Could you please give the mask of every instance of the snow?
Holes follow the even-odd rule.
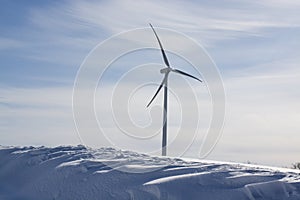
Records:
[[[40,147],[6,147],[0,146],[0,200],[7,200],[56,200],[69,200],[130,199],[173,199],[238,200],[254,200],[258,199],[283,200],[300,200],[300,170],[295,170],[253,165],[192,159],[183,159],[167,157],[155,157],[128,151],[123,151],[110,148],[93,149],[82,146],[62,146],[54,148]]]

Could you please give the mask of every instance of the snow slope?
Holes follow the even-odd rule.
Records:
[[[65,200],[71,200],[144,199],[172,199],[236,200],[270,199],[275,200],[300,200],[300,171],[294,170],[270,168],[266,167],[198,160],[155,157],[127,151],[116,150],[112,148],[92,149],[81,146],[68,146],[55,148],[37,147],[0,147],[0,200],[52,200],[56,199]]]

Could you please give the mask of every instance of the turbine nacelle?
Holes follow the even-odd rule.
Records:
[[[167,67],[162,69],[161,68],[160,73],[165,74],[169,73],[169,72],[173,70],[169,67]]]

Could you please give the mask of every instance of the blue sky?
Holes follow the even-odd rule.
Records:
[[[287,165],[297,161],[300,150],[299,140],[300,120],[299,88],[300,78],[299,58],[300,42],[300,18],[298,14],[300,2],[290,0],[234,1],[157,1],[84,1],[15,1],[3,0],[0,13],[0,53],[1,62],[0,69],[0,145],[43,145],[76,144],[80,142],[77,136],[72,117],[72,89],[77,70],[88,53],[99,43],[111,36],[130,29],[147,27],[149,22],[158,27],[172,29],[181,32],[194,39],[204,47],[217,65],[221,73],[226,91],[226,118],[223,135],[214,152],[210,155],[209,159],[237,161],[250,161],[264,164]],[[161,62],[160,57],[154,61]],[[192,150],[188,156],[193,156]]]

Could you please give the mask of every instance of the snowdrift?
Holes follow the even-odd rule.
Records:
[[[208,161],[162,157],[153,157],[128,151],[122,151],[111,148],[92,149],[81,146],[68,146],[55,148],[37,147],[0,147],[0,200],[52,200],[56,199],[63,200],[79,200],[140,199],[144,200],[161,199],[175,199],[234,200],[252,200],[256,199],[289,200],[300,200],[300,172],[296,170],[281,169],[256,166]]]

